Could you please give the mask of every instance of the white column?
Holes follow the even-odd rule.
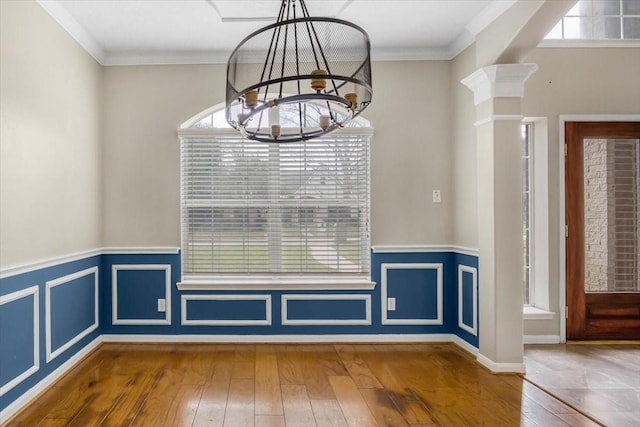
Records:
[[[473,91],[477,114],[477,171],[478,205],[479,279],[479,346],[478,361],[494,372],[524,372],[523,353],[523,289],[522,204],[521,123],[522,119],[521,102],[524,92],[524,83],[538,68],[536,64],[499,64],[481,68],[463,80],[463,84]]]

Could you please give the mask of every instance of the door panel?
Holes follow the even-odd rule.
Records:
[[[566,223],[568,227],[566,262],[567,268],[567,339],[640,339],[640,331],[640,195],[640,122],[567,122],[565,130],[567,148],[566,165]]]

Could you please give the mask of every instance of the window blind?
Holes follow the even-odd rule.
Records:
[[[356,275],[369,273],[370,257],[369,216],[369,135],[337,134],[307,142],[286,144],[267,144],[246,140],[237,135],[181,137],[182,211],[182,267],[184,276],[203,276],[221,274],[335,274]]]

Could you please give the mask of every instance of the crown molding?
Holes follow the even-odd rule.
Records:
[[[64,30],[88,53],[99,63],[103,66],[106,58],[104,49],[100,45],[67,11],[57,0],[35,0]]]
[[[61,4],[59,0],[35,0],[39,5],[82,47],[99,63],[104,66],[153,65],[182,65],[211,64],[226,64],[230,52],[222,51],[201,52],[177,51],[149,52],[142,51],[122,52],[106,51],[90,33],[73,18]],[[451,60],[475,42],[475,36],[515,3],[515,0],[507,0],[492,3],[468,23],[463,31],[449,46],[433,48],[429,47],[419,48],[380,48],[372,47],[372,60],[377,61],[411,61],[434,60]],[[352,4],[353,0],[347,0],[336,15],[342,14]],[[206,0],[217,10],[212,1]]]

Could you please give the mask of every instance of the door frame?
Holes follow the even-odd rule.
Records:
[[[559,264],[559,275],[558,279],[559,287],[560,343],[566,343],[566,267],[566,242],[565,238],[566,220],[566,215],[565,199],[566,195],[565,184],[565,122],[604,122],[627,121],[640,122],[640,114],[614,115],[559,115],[559,137],[558,141],[559,177],[558,187],[559,187],[559,234],[560,239]]]

